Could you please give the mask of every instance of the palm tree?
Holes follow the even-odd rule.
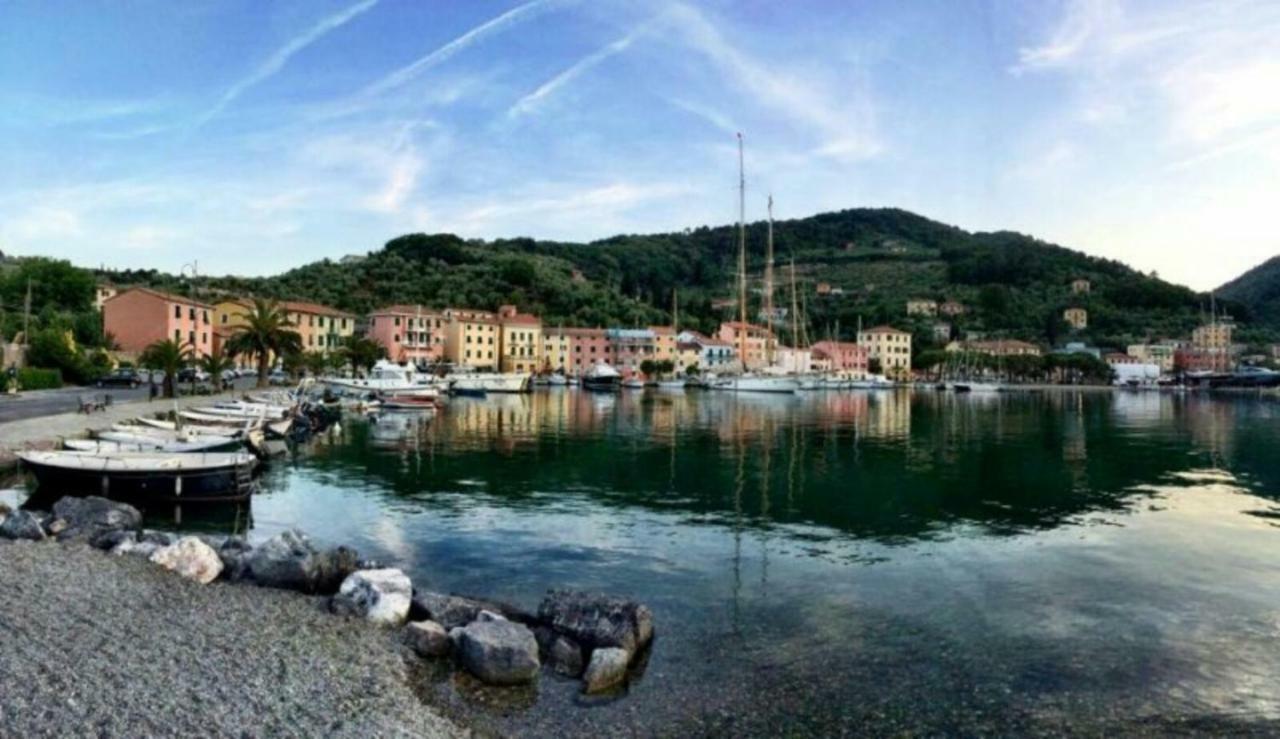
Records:
[[[281,357],[302,351],[302,341],[300,336],[291,326],[286,315],[275,301],[254,299],[252,308],[241,317],[241,322],[225,346],[232,355],[248,355],[256,358],[258,379],[257,384],[259,388],[267,387],[272,356]]]
[[[350,364],[353,375],[358,375],[361,368],[367,371],[378,361],[386,357],[385,348],[379,342],[366,337],[353,335],[346,338],[340,351],[346,362]]]
[[[193,350],[189,344],[182,344],[170,339],[155,342],[146,347],[138,360],[141,364],[154,370],[158,369],[164,372],[163,389],[164,397],[171,398],[175,396],[175,386],[177,375],[182,368],[193,356]]]
[[[215,388],[222,388],[224,381],[223,374],[233,366],[233,358],[226,353],[225,347],[220,351],[200,357],[200,368],[210,376],[210,381]]]

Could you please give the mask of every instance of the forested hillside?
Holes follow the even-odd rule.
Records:
[[[1216,291],[1219,297],[1238,303],[1247,310],[1256,324],[1272,331],[1280,331],[1280,255],[1270,259],[1222,286]]]
[[[859,323],[906,322],[905,301],[911,297],[959,300],[971,310],[956,321],[957,328],[1054,344],[1069,337],[1060,313],[1069,305],[1088,309],[1090,327],[1075,338],[1118,346],[1132,340],[1184,335],[1195,325],[1206,297],[1127,267],[1011,232],[971,233],[897,209],[855,209],[775,223],[777,305],[790,306],[789,262],[794,258],[798,287],[810,337],[851,336]],[[494,308],[509,301],[542,315],[549,325],[629,326],[668,321],[673,289],[678,291],[681,325],[709,330],[733,310],[712,308],[715,301],[733,297],[736,238],[732,225],[656,235],[621,235],[590,243],[563,243],[529,239],[465,240],[448,234],[400,236],[368,254],[338,261],[324,260],[268,278],[201,278],[200,289],[319,301],[360,313],[392,302]],[[767,224],[751,223],[747,231],[754,313],[758,308]],[[190,287],[173,276],[137,271],[106,274],[120,284],[147,283],[181,291]],[[1072,295],[1068,286],[1074,278],[1087,278],[1093,287],[1089,295]],[[819,295],[815,287],[821,282],[836,288],[835,294]],[[913,322],[923,342],[928,330],[924,321]]]

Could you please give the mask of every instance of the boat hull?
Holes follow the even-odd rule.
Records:
[[[61,467],[24,460],[24,466],[32,472],[40,488],[66,493],[130,499],[142,501],[148,500],[172,502],[212,502],[245,500],[252,494],[253,486],[235,466],[204,470],[155,472],[151,471],[113,471],[105,473],[99,471]]]
[[[488,374],[460,375],[452,377],[450,385],[451,390],[458,393],[474,392],[491,393],[521,393],[529,391],[531,387],[531,376],[522,374],[486,373]]]
[[[734,392],[775,393],[795,393],[799,387],[798,381],[785,378],[763,377],[740,377],[738,378],[726,378],[716,381],[713,385],[713,389]]]

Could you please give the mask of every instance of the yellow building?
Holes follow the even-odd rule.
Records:
[[[1192,335],[1192,344],[1194,348],[1224,350],[1229,349],[1232,344],[1234,324],[1230,321],[1214,321],[1194,329]]]
[[[502,372],[528,373],[538,371],[541,365],[542,343],[541,321],[537,316],[519,313],[514,305],[505,305],[500,307],[498,317],[501,330],[500,347],[501,351],[499,367]]]
[[[858,331],[857,343],[867,349],[869,360],[878,360],[883,374],[891,379],[900,380],[909,379],[911,370],[911,356],[912,334],[886,325]]]
[[[1064,320],[1075,330],[1082,330],[1087,328],[1088,323],[1086,310],[1082,308],[1069,308],[1064,311],[1063,316]]]
[[[686,373],[689,367],[698,367],[702,369],[701,365],[702,359],[702,348],[697,342],[677,342],[677,350],[676,369],[678,373],[682,374]]]
[[[650,330],[654,332],[655,338],[653,360],[657,362],[670,361],[677,364],[678,353],[676,332],[672,326],[649,326]]]
[[[454,364],[470,366],[479,369],[494,369],[499,366],[501,354],[501,332],[497,315],[490,312],[466,309],[446,308],[443,312],[445,319],[445,359]]]
[[[539,371],[556,372],[568,374],[572,365],[572,349],[573,343],[570,332],[574,329],[560,328],[545,328],[542,332],[542,352],[538,359]]]

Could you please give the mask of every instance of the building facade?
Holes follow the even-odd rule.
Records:
[[[868,372],[869,352],[867,347],[854,342],[822,341],[814,344],[811,348],[813,358],[812,362],[815,369],[822,371],[849,373],[857,375],[864,375]]]
[[[445,337],[444,350],[446,361],[483,370],[494,370],[499,366],[501,355],[501,332],[497,315],[491,312],[447,307],[443,312]]]
[[[735,321],[720,323],[717,338],[733,347],[746,368],[758,368],[768,364],[770,349],[776,346],[776,340],[772,332],[765,327],[752,324],[745,324]]]
[[[536,316],[519,312],[514,305],[502,305],[498,313],[498,319],[501,330],[500,346],[501,350],[499,368],[501,372],[531,373],[539,370],[543,347],[541,320]]]
[[[445,352],[445,318],[442,314],[419,305],[392,305],[369,313],[365,330],[367,337],[382,345],[389,359],[398,362],[411,362],[415,364],[429,364],[443,361]]]
[[[145,350],[152,343],[168,339],[189,347],[198,356],[210,355],[213,350],[214,306],[185,297],[140,287],[127,290],[105,300],[102,308],[103,332],[113,336],[122,353],[135,356]]]
[[[634,329],[610,328],[605,331],[609,347],[609,355],[613,366],[625,374],[639,374],[641,364],[646,361],[653,361],[655,357],[657,336],[651,329]]]
[[[922,316],[933,317],[938,315],[938,302],[928,299],[912,299],[907,301],[906,306],[907,315],[912,316]]]
[[[911,370],[911,353],[912,337],[910,333],[886,325],[859,331],[857,343],[867,349],[869,360],[878,360],[883,374],[887,377],[897,380],[905,380],[909,378]]]
[[[690,344],[698,347],[698,365],[700,370],[713,372],[736,362],[736,349],[733,345],[716,338],[709,337],[696,331],[687,330],[681,332],[678,336],[679,343]]]
[[[1077,278],[1071,282],[1071,292],[1078,295],[1091,293],[1091,284],[1089,280],[1082,278]]]
[[[1088,327],[1088,318],[1086,309],[1076,307],[1064,309],[1063,316],[1064,321],[1074,330],[1082,330]]]
[[[971,352],[984,355],[1001,357],[1014,356],[1041,356],[1043,352],[1039,346],[1025,341],[1006,339],[996,340],[979,340],[959,342],[951,342],[945,349],[949,352]]]

